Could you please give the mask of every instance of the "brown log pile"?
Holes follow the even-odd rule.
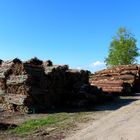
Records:
[[[71,105],[75,103],[75,102],[79,102],[79,100],[85,102],[89,100],[91,101],[95,100],[95,95],[92,95],[88,93],[90,88],[89,87],[89,75],[88,71],[80,70],[75,70],[71,69],[66,65],[53,65],[53,64],[50,60],[45,62],[42,61],[36,58],[35,58],[25,62],[20,61],[19,59],[15,59],[11,61],[7,61],[1,62],[0,67],[0,101],[3,105],[3,109],[7,111],[19,111],[25,113],[25,112],[29,112],[30,109],[35,109],[37,108],[42,109],[53,108],[57,106],[63,105],[63,106],[68,104]],[[84,88],[88,87],[89,89]]]
[[[90,81],[91,85],[98,86],[96,87],[102,88],[103,91],[109,93],[115,93],[128,94],[133,92],[137,92],[140,91],[139,85],[140,83],[140,71],[138,65],[120,65],[122,66],[118,66],[114,67],[99,71],[94,74],[90,77]]]

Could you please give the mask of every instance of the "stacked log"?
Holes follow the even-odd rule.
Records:
[[[4,93],[1,97],[2,98],[1,102],[3,103],[3,109],[5,110],[12,111],[17,109],[17,105],[21,105],[20,106],[24,105],[24,109],[20,111],[22,112],[24,110],[25,113],[25,107],[27,112],[27,108],[24,103],[24,102],[28,97],[29,86],[28,85],[26,82],[28,81],[28,76],[24,68],[23,64],[20,60],[16,58],[17,59],[15,59],[11,61],[7,61],[3,62],[0,68],[1,74],[3,77],[5,82],[5,86]]]
[[[29,112],[29,110],[39,108],[39,109],[43,109],[50,108],[71,103],[71,105],[74,100],[80,100],[80,96],[84,96],[84,99],[89,100],[90,96],[87,96],[86,92],[84,94],[80,92],[83,85],[89,85],[88,71],[79,70],[81,71],[69,69],[70,68],[66,65],[53,65],[53,64],[50,60],[45,62],[42,61],[36,58],[34,58],[28,61],[24,62],[23,62],[16,58],[15,60],[9,61],[1,62],[0,69],[0,101],[3,105],[3,109],[7,111],[19,111],[23,113]]]
[[[3,96],[5,95],[6,91],[6,78],[9,74],[10,72],[10,68],[11,64],[9,64],[11,62],[8,62],[8,63],[6,66],[5,63],[3,63],[2,59],[0,62],[0,103],[4,102],[3,101]]]
[[[94,85],[99,87],[102,88],[103,91],[109,93],[119,93],[128,94],[134,92],[138,84],[137,84],[140,79],[139,72],[140,74],[139,67],[136,65],[120,65],[122,66],[118,66],[107,69],[100,71],[97,72],[91,76],[90,81],[91,85]]]
[[[105,80],[107,81],[94,81],[94,85],[96,85],[101,88],[103,88],[101,89],[105,92],[123,92],[123,81],[121,80],[111,81]]]

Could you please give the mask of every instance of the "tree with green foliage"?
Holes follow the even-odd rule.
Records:
[[[110,67],[119,65],[123,65],[134,64],[136,61],[136,57],[140,56],[139,55],[138,49],[139,50],[136,45],[136,41],[137,42],[135,38],[134,37],[131,32],[130,32],[125,28],[119,28],[119,29],[116,36],[114,36],[109,48],[109,54],[107,58],[105,60],[107,66]]]

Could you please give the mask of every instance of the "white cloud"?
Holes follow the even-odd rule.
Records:
[[[100,61],[95,61],[97,62],[93,62],[91,65],[91,67],[96,68],[96,67],[105,66],[105,63]]]
[[[81,70],[82,68],[78,66],[76,69]]]
[[[96,61],[90,64],[81,66],[73,67],[75,69],[79,70],[83,69],[84,70],[88,70],[94,73],[95,72],[106,68],[106,66],[104,62],[97,60],[99,61]]]
[[[91,63],[89,67],[90,71],[95,72],[106,68],[106,67],[105,63],[98,60],[98,61],[92,63],[92,65]]]

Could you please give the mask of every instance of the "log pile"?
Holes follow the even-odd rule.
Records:
[[[45,62],[42,61],[35,58],[25,62],[20,61],[19,59],[15,59],[11,61],[4,61],[6,62],[1,61],[0,68],[0,101],[3,105],[3,109],[7,111],[19,111],[24,113],[29,112],[30,109],[37,109],[35,108],[43,109],[50,108],[62,105],[71,104],[75,100],[80,100],[82,95],[83,97],[81,98],[85,100],[89,100],[90,96],[87,96],[86,92],[85,94],[81,93],[83,85],[89,85],[89,77],[88,71],[79,70],[81,71],[69,69],[70,68],[66,65],[53,65],[53,64],[50,60]]]
[[[102,88],[103,91],[109,93],[115,93],[128,94],[134,92],[138,92],[138,90],[140,91],[139,87],[140,79],[140,75],[139,77],[140,72],[139,67],[136,65],[120,65],[122,66],[118,66],[103,70],[97,72],[90,77],[90,81],[91,85],[98,86],[96,87]]]

